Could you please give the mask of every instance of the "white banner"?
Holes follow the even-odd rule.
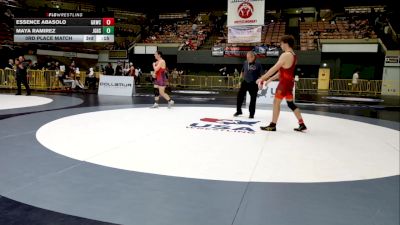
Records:
[[[253,26],[251,27],[248,26],[244,27],[228,27],[228,43],[260,43],[261,41],[261,37],[262,27],[260,26]]]
[[[391,67],[385,66],[383,71],[382,84],[381,93],[382,95],[391,96],[400,96],[400,76],[399,78],[400,71],[400,67]]]
[[[113,76],[101,75],[100,77],[98,93],[100,95],[106,95],[127,96],[133,96],[134,92],[135,92],[134,79],[132,76]]]
[[[228,0],[228,27],[233,26],[237,26],[258,25],[264,25],[265,5],[265,0]]]
[[[258,91],[256,105],[272,105],[274,100],[277,87],[279,83],[278,81],[273,81],[268,84],[268,86],[266,86],[264,85],[263,89]],[[246,101],[246,105],[249,105],[250,103],[250,96],[248,92],[247,91]],[[295,88],[293,88],[293,102],[295,98]],[[285,104],[286,104],[286,100],[285,99],[281,102]]]

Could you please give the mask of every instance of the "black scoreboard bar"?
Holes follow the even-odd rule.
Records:
[[[42,42],[92,42],[98,43],[96,42],[114,42],[114,35],[80,35],[82,34],[76,35],[29,35],[25,34],[23,35],[14,35],[14,42],[25,42],[23,43],[31,42],[35,43]]]
[[[113,26],[114,24],[111,19],[107,20],[105,20],[102,18],[59,18],[55,19],[47,18],[16,18],[18,19],[14,19],[14,27],[19,26]]]
[[[29,12],[28,16],[25,11],[16,11],[18,12],[14,12],[15,18],[30,18],[28,17],[35,18],[101,18],[106,17],[113,18],[115,14],[111,11],[99,13],[97,12],[51,12],[35,11]]]
[[[15,36],[16,35],[29,34],[102,34],[113,35],[114,33],[114,28],[110,27],[95,26],[87,27],[72,26],[64,27],[47,27],[39,26],[37,27],[16,27],[14,31]]]
[[[93,14],[73,13],[46,13],[45,18],[36,17],[34,18],[14,18],[14,42],[114,42],[114,26],[115,22],[113,17],[93,17]]]

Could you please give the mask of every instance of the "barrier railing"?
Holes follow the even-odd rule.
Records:
[[[48,86],[47,85],[46,79],[44,71],[36,70],[29,70],[28,73],[28,78],[29,84],[32,89],[41,90],[46,90]]]
[[[11,88],[16,87],[15,73],[14,70],[8,69],[3,69],[5,70],[0,70],[0,87],[2,88],[6,88],[13,89]]]
[[[377,95],[381,93],[382,89],[382,80],[370,80],[370,89],[371,93],[374,93],[372,94]]]
[[[174,79],[171,75],[169,78],[169,85],[173,87],[185,88],[208,89],[215,89],[226,90],[239,88],[240,84],[240,78],[236,77],[210,76],[183,75]],[[329,87],[329,92],[337,94],[356,95],[377,95],[381,94],[382,86],[382,80],[358,80],[358,84],[353,84],[351,79],[331,79]],[[29,70],[28,72],[30,85],[32,89],[39,90],[52,90],[62,88],[62,86],[59,81],[56,71]],[[318,78],[303,78],[296,82],[296,92],[314,92],[318,91]],[[7,69],[0,69],[0,88],[16,88],[15,71]],[[143,74],[140,79],[141,86],[153,86],[151,74]],[[86,74],[85,70],[80,72],[81,81],[85,84]],[[394,82],[385,81],[385,86],[396,85]],[[100,73],[96,72],[95,75],[99,79]]]
[[[329,91],[338,94],[347,94],[368,95],[377,95],[381,93],[382,84],[382,80],[358,80],[357,84],[353,84],[351,79],[334,79],[330,80],[330,86]]]
[[[184,75],[176,78],[175,79],[171,76],[169,76],[169,85],[173,87],[192,88],[196,88],[203,89],[201,88],[220,89],[231,89],[238,88],[240,83],[240,79],[234,77],[212,76],[206,76],[188,75]],[[152,77],[150,74],[143,74],[141,78],[141,85],[148,86],[153,85],[151,81]]]
[[[63,87],[62,86],[59,81],[59,77],[57,76],[56,71],[50,70],[28,70],[28,81],[31,89],[38,90],[51,90]],[[0,88],[7,88],[11,89],[16,88],[16,80],[15,71],[10,69],[0,69]],[[86,76],[86,71],[80,71],[80,75],[82,82],[85,82]]]
[[[318,79],[316,78],[302,78],[304,79],[300,79],[295,83],[296,87],[296,91],[304,92],[313,91],[317,91],[318,87]]]

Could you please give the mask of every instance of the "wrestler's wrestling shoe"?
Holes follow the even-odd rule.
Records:
[[[267,126],[264,126],[260,127],[261,130],[266,131],[276,131],[276,125],[271,124]]]
[[[170,110],[175,103],[173,100],[169,100],[168,103],[168,107]]]
[[[294,128],[294,131],[303,132],[301,131],[306,131],[307,129],[307,128],[303,122],[302,124],[300,124],[298,128]]]

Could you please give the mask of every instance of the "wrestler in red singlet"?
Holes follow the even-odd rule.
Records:
[[[155,102],[152,108],[158,108],[159,106],[159,97],[162,96],[168,103],[168,108],[171,108],[173,104],[174,106],[174,102],[171,98],[166,92],[165,94],[165,89],[167,85],[166,68],[166,63],[164,59],[162,57],[162,53],[158,50],[154,55],[157,62],[153,62],[153,68],[155,72],[154,81],[154,95]]]
[[[303,131],[307,129],[304,123],[302,116],[298,107],[294,104],[293,99],[294,76],[294,72],[297,60],[297,56],[294,54],[293,49],[295,40],[293,36],[289,35],[284,35],[281,39],[280,44],[283,51],[277,63],[264,75],[256,81],[260,88],[262,88],[262,83],[267,80],[267,84],[270,82],[279,78],[279,83],[275,95],[273,106],[273,117],[271,123],[267,126],[259,127],[263,130],[268,131],[276,131],[276,125],[279,117],[280,111],[280,105],[283,99],[285,98],[288,106],[294,113],[297,119],[298,119],[299,127],[294,129],[296,131]]]
[[[160,67],[157,71],[155,71],[156,76],[155,80],[155,84],[161,87],[165,87],[167,84],[167,79],[165,74],[166,70],[166,68],[164,68]]]
[[[276,92],[275,97],[279,99],[287,98],[285,99],[288,100],[293,100],[293,96],[294,78],[294,74],[297,61],[297,57],[293,52],[289,52],[292,53],[294,58],[293,63],[291,67],[286,69],[282,67],[279,70],[279,83]]]

